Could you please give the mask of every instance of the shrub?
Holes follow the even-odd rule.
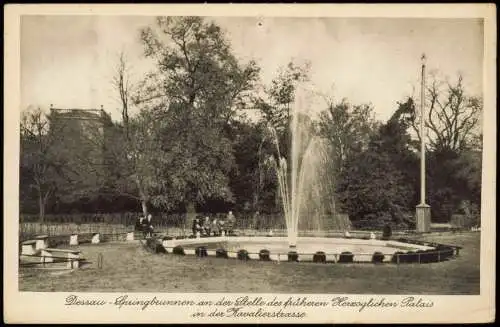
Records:
[[[385,225],[383,229],[382,238],[383,240],[387,240],[391,238],[392,234],[392,229],[390,225],[388,224],[386,225]]]
[[[164,248],[162,244],[156,244],[155,249],[155,253],[167,253],[166,249]]]
[[[178,245],[173,248],[173,254],[181,255],[185,255],[185,254],[184,250],[182,246]]]
[[[262,249],[261,251],[260,249],[259,256],[260,260],[265,261],[270,261],[270,251],[266,249]]]
[[[239,260],[249,260],[249,258],[248,251],[243,249],[242,249],[238,251],[237,256]]]
[[[298,260],[299,255],[298,254],[296,251],[289,251],[288,254],[288,261],[293,262],[297,262]]]
[[[383,253],[379,252],[375,252],[372,257],[372,262],[375,263],[382,263],[385,257]]]
[[[318,263],[326,263],[326,256],[325,252],[321,251],[317,251],[314,255],[313,258],[313,262]]]
[[[157,240],[154,238],[148,238],[150,239],[146,239],[146,246],[151,249],[155,249],[154,248],[157,243]]]
[[[200,257],[204,257],[208,256],[207,252],[207,248],[204,246],[200,246],[196,248],[195,251],[196,256]]]
[[[167,253],[165,249],[159,240],[153,237],[146,240],[146,246],[154,253]]]
[[[350,252],[342,252],[339,257],[338,263],[352,263],[353,261],[354,255]]]
[[[228,258],[228,255],[226,250],[221,248],[216,250],[216,257],[219,258]]]

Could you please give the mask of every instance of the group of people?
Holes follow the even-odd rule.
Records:
[[[226,219],[214,217],[212,220],[209,216],[204,217],[202,216],[198,216],[194,219],[192,229],[193,235],[197,235],[210,236],[216,236],[227,235],[233,232],[235,222],[235,218],[231,210],[227,215]],[[145,237],[151,237],[154,232],[152,215],[149,214],[145,217],[142,216],[138,218],[136,222],[135,229],[137,231],[143,232]]]
[[[212,219],[208,216],[198,216],[193,220],[193,224],[192,229],[193,235],[212,236],[216,236],[227,235],[233,232],[235,218],[232,212],[233,211],[229,211],[226,219],[219,218],[215,217]]]

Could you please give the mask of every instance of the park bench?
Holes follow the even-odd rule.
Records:
[[[40,235],[35,237],[36,245],[36,250],[38,250],[43,249],[48,247],[48,235]]]
[[[148,238],[143,231],[133,230],[135,231],[128,231],[126,234],[126,240],[129,241],[139,240],[143,240]],[[163,233],[158,231],[156,232],[152,232],[151,235],[153,237],[158,237],[163,235]]]
[[[67,249],[46,248],[41,250],[41,255],[40,253],[42,263],[51,263],[55,262],[55,259],[61,259],[67,262],[67,267],[71,269],[79,268],[80,255],[81,251],[77,250]]]
[[[36,240],[29,240],[22,242],[21,254],[24,255],[34,255],[37,253],[36,246]]]
[[[78,234],[71,234],[70,237],[69,245],[74,246],[75,246],[79,245],[78,236]]]
[[[129,241],[131,241],[135,240],[135,231],[128,231],[126,236],[126,240]]]
[[[93,233],[91,241],[92,244],[99,244],[100,242],[100,233]]]

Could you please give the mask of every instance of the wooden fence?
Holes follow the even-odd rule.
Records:
[[[115,232],[117,233],[124,232],[128,229],[133,228],[137,220],[142,215],[139,213],[113,213],[111,214],[70,214],[46,215],[43,223],[38,223],[38,215],[21,215],[20,220],[20,233],[26,233],[56,235],[76,233],[95,233],[93,232],[108,233]],[[286,229],[286,223],[283,215],[279,214],[264,214],[256,216],[251,214],[243,214],[236,213],[235,229],[275,230]],[[156,213],[158,214],[153,214],[153,224],[156,231],[168,232],[171,229],[179,229],[186,232],[191,230],[193,218],[197,215]],[[318,219],[303,219],[299,224],[299,229],[318,230],[342,230],[351,228],[348,215],[338,214],[335,218],[328,216],[318,217]],[[225,218],[226,214],[222,214],[210,215],[220,218]]]

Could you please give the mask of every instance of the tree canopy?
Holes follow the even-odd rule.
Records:
[[[113,122],[102,110],[92,119],[69,119],[68,113],[45,113],[40,109],[29,108],[21,117],[21,136],[20,185],[22,210],[37,211],[42,222],[46,211],[55,212],[62,210],[62,204],[73,210],[141,210],[145,214],[152,210],[177,211],[195,208],[214,212],[232,209],[246,213],[283,211],[275,167],[281,156],[287,160],[287,178],[291,183],[291,167],[303,164],[311,191],[303,197],[311,209],[304,215],[315,215],[315,205],[328,204],[328,216],[343,211],[361,228],[391,224],[411,228],[419,189],[419,116],[417,103],[411,97],[395,103],[392,116],[386,121],[377,121],[374,116],[375,108],[370,104],[353,103],[346,99],[339,102],[328,101],[316,116],[294,110],[298,90],[309,78],[309,64],[284,63],[267,86],[262,84],[260,68],[254,60],[241,61],[234,52],[225,31],[212,21],[201,17],[157,17],[155,24],[138,31],[145,56],[156,64],[151,71],[143,74],[137,83],[131,83],[126,53],[121,53],[116,64],[116,74],[110,82],[121,105],[121,120]],[[452,214],[459,212],[478,212],[481,196],[481,98],[469,94],[460,75],[455,82],[433,80],[427,90],[425,125],[428,132],[427,187],[434,221],[449,221]],[[241,109],[254,109],[262,114],[260,119],[245,119]],[[299,155],[291,157],[292,147]],[[103,204],[89,205],[93,202],[108,201]]]

